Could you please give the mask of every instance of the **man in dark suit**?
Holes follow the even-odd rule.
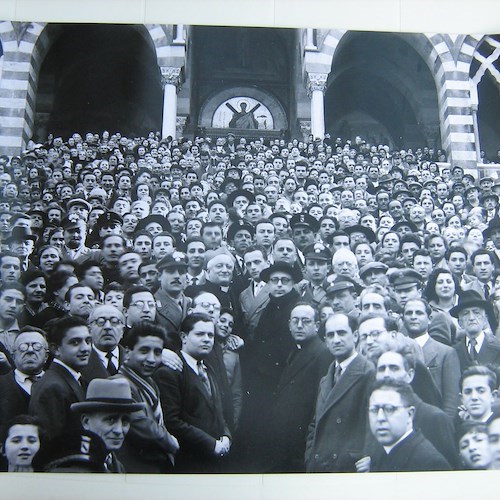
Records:
[[[463,285],[463,291],[470,290],[476,291],[483,299],[489,299],[490,294],[494,291],[494,279],[493,274],[495,270],[495,256],[487,250],[481,248],[473,253],[470,258],[473,272],[475,278],[470,282]]]
[[[232,286],[236,294],[240,294],[250,284],[250,276],[244,261],[244,254],[250,245],[251,245],[255,230],[252,224],[241,219],[231,224],[228,229],[227,236],[227,241],[234,249],[235,262],[232,279]]]
[[[187,316],[181,326],[181,337],[182,345],[180,354],[183,364],[183,371],[174,371],[163,365],[154,375],[160,391],[160,397],[166,425],[179,441],[180,448],[176,463],[176,471],[192,473],[203,472],[221,472],[223,464],[223,459],[229,452],[231,445],[231,434],[223,416],[221,390],[217,382],[217,378],[210,365],[203,362],[213,350],[215,326],[210,316],[202,313],[195,313]]]
[[[270,425],[273,429],[272,436],[270,464],[268,470],[274,472],[304,472],[304,460],[305,444],[308,426],[313,417],[319,382],[326,373],[333,360],[333,356],[318,335],[319,321],[318,312],[312,305],[305,303],[299,303],[292,309],[289,324],[290,332],[297,346],[288,357],[284,370],[280,378],[272,411]]]
[[[451,347],[441,343],[432,338],[428,332],[431,311],[429,305],[422,299],[417,298],[408,300],[404,307],[403,316],[404,325],[408,334],[421,346],[424,356],[424,362],[441,394],[442,402],[442,408],[452,419],[456,416],[459,400],[460,364],[455,350]]]
[[[370,395],[368,408],[370,428],[380,446],[371,458],[370,470],[376,472],[391,472],[441,470],[451,470],[449,463],[419,431],[414,430],[413,423],[415,411],[413,392],[410,385],[404,382],[395,380],[381,380],[376,383]]]
[[[356,319],[339,312],[329,317],[325,325],[325,343],[335,359],[325,376],[320,382],[314,418],[309,428],[305,454],[306,471],[311,472],[355,472],[355,462],[362,457],[367,433],[367,408],[370,384],[374,374],[373,365],[355,350],[357,338],[357,324]]]
[[[81,378],[81,370],[88,364],[91,348],[91,336],[85,321],[78,317],[67,316],[55,321],[49,332],[49,345],[54,356],[54,360],[45,374],[33,387],[29,408],[29,413],[37,417],[50,439],[64,432],[74,431],[80,432],[81,428],[79,419],[70,410],[71,403],[83,401],[85,395],[84,382]]]
[[[15,367],[14,371],[0,377],[0,425],[2,425],[14,417],[21,414],[27,414],[28,410],[32,386],[34,382],[43,376],[43,368],[47,360],[48,354],[48,345],[43,334],[33,327],[25,327],[17,337],[14,342],[13,358]]]
[[[492,305],[481,297],[478,293],[471,290],[462,293],[456,306],[450,310],[450,314],[458,319],[459,324],[464,330],[466,335],[464,339],[454,346],[458,355],[462,372],[471,365],[477,364],[489,366],[496,370],[500,365],[500,341],[496,338],[485,332],[491,324],[490,318],[494,317]]]
[[[268,257],[266,251],[261,247],[251,246],[245,252],[243,258],[251,279],[250,285],[240,293],[239,300],[239,311],[241,311],[241,317],[238,325],[242,331],[236,330],[240,336],[246,339],[253,338],[262,313],[269,302],[269,285],[260,279],[260,273],[265,269],[269,267]]]
[[[106,378],[116,374],[125,357],[125,349],[118,344],[122,338],[125,324],[125,319],[123,314],[115,307],[111,305],[101,305],[94,308],[89,318],[90,331],[92,338],[92,348],[88,364],[81,372],[87,382],[97,378]]]

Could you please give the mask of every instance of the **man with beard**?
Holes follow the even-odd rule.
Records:
[[[85,393],[81,378],[81,371],[88,363],[91,347],[91,337],[86,322],[80,318],[69,316],[55,321],[51,326],[49,332],[49,343],[54,359],[49,368],[40,380],[33,386],[29,409],[30,414],[36,416],[50,439],[63,433],[72,431],[79,432],[81,428],[79,420],[70,410],[70,404],[85,400]]]
[[[184,294],[186,283],[187,257],[182,252],[174,252],[167,255],[157,263],[157,268],[160,274],[160,287],[155,294],[157,306],[157,319],[158,323],[166,328],[168,333],[177,332],[182,321],[186,316],[192,300]]]
[[[0,377],[0,425],[3,425],[15,416],[28,413],[28,409],[33,382],[44,375],[43,369],[48,357],[48,344],[41,330],[31,327],[23,329],[15,339],[12,353],[14,364],[14,370]]]

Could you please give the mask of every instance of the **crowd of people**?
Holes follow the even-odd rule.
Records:
[[[403,150],[327,136],[322,140],[247,139],[228,133],[225,137],[163,138],[152,132],[148,137],[130,138],[106,132],[63,138],[50,136],[45,144],[30,143],[20,156],[0,155],[0,441],[4,471],[151,473],[249,472],[353,472],[500,469],[500,409],[497,397],[500,373],[500,180],[468,174],[460,166],[437,163],[444,153],[427,147]]]

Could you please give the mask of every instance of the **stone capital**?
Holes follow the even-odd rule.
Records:
[[[181,84],[181,68],[175,67],[160,67],[161,73],[161,83],[163,88],[168,84],[176,86],[178,92],[180,88]]]
[[[314,91],[320,91],[324,93],[326,89],[326,85],[328,74],[324,73],[307,73],[307,93],[310,98]]]

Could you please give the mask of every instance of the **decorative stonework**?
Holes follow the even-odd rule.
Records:
[[[187,117],[185,116],[177,116],[176,119],[176,136],[178,137],[182,137],[185,127],[187,121]]]
[[[299,120],[299,122],[300,130],[303,136],[303,141],[307,141],[309,136],[311,132],[311,120]]]
[[[161,83],[163,88],[168,84],[175,85],[179,92],[181,85],[181,81],[180,77],[181,73],[181,68],[173,67],[161,67]]]
[[[320,91],[324,93],[326,89],[326,85],[328,74],[324,73],[308,73],[307,78],[307,93],[310,98],[314,91]]]
[[[33,28],[33,24],[30,22],[20,22],[12,21],[12,25],[16,36],[17,44],[19,46],[24,37],[24,36],[28,30],[28,29]]]

